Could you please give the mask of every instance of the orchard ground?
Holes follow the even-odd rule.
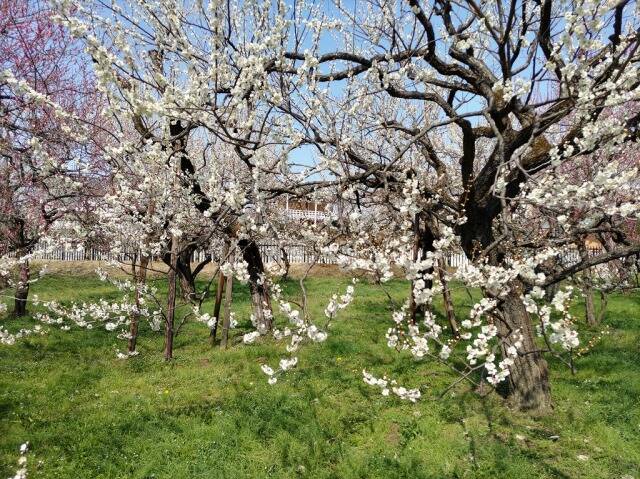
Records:
[[[577,361],[576,376],[555,360],[550,359],[555,410],[550,416],[532,418],[509,409],[495,393],[483,398],[462,383],[439,400],[439,395],[455,378],[443,367],[430,362],[418,363],[387,348],[384,334],[390,323],[391,305],[380,287],[362,281],[356,288],[354,303],[338,316],[325,343],[303,346],[297,367],[270,387],[259,365],[265,362],[273,366],[284,356],[284,344],[264,339],[253,345],[239,345],[241,335],[250,329],[248,288],[235,284],[233,309],[240,323],[228,351],[210,347],[205,325],[187,322],[176,339],[175,360],[169,363],[162,361],[162,335],[143,327],[139,341],[140,356],[126,360],[116,360],[116,351],[127,346],[105,329],[61,331],[50,326],[46,336],[29,337],[12,346],[0,346],[0,478],[15,473],[20,443],[30,441],[29,478],[406,478],[640,478],[640,295],[611,297],[604,323],[612,331]],[[119,298],[119,293],[87,271],[65,265],[35,284],[31,293],[66,303]],[[323,310],[331,294],[343,292],[350,279],[339,275],[314,275],[306,282],[313,317],[323,322]],[[388,374],[407,387],[425,385],[422,398],[416,405],[380,395],[380,390],[362,382],[363,367],[377,376]],[[459,319],[467,315],[472,300],[465,290],[453,288]],[[408,284],[394,280],[385,287],[396,302],[403,302]],[[12,331],[34,324],[31,319],[17,320],[3,316],[0,325]],[[287,298],[300,299],[299,282],[290,279],[283,287]],[[601,331],[581,325],[581,338],[584,343]],[[158,277],[152,280],[163,289],[167,284]],[[582,304],[574,305],[575,313],[581,313]],[[203,310],[212,308],[210,298]]]

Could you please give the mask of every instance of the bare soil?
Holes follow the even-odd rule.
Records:
[[[32,272],[36,272],[42,269],[46,264],[46,271],[50,274],[60,274],[76,276],[93,276],[99,268],[107,271],[113,276],[128,276],[131,272],[131,267],[127,264],[123,264],[117,267],[112,266],[106,262],[100,261],[74,261],[36,260],[32,262]],[[353,274],[344,270],[337,265],[323,264],[315,264],[309,273],[309,277],[349,277]],[[168,270],[167,265],[162,262],[154,262],[150,264],[149,277],[157,277],[166,274]],[[309,266],[308,264],[292,264],[288,275],[293,278],[300,278],[305,274]],[[218,264],[212,263],[205,266],[199,277],[209,278],[218,271]]]

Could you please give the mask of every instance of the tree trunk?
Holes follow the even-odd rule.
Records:
[[[285,247],[280,247],[281,253],[281,258],[283,262],[285,270],[283,275],[282,277],[282,281],[286,281],[288,279],[290,268],[290,263],[289,256],[287,252]]]
[[[194,247],[188,246],[177,255],[176,265],[177,273],[177,277],[179,281],[180,291],[181,296],[184,300],[188,301],[194,298],[196,294],[195,283],[195,276],[191,268],[191,257],[194,251]],[[163,257],[164,263],[171,268],[171,253],[166,253]]]
[[[594,294],[593,289],[591,285],[587,283],[584,284],[583,291],[585,302],[585,307],[586,319],[589,326],[596,326],[598,323],[595,307],[594,300]]]
[[[519,338],[519,332],[522,336],[522,346],[510,369],[508,380],[509,389],[508,394],[510,402],[520,410],[544,413],[552,409],[547,363],[540,352],[535,340],[531,319],[520,298],[521,291],[518,285],[514,285],[499,308],[505,320],[498,322],[499,334],[502,340],[502,350],[505,357],[507,348],[515,343]]]
[[[600,309],[599,313],[597,317],[597,324],[601,324],[603,322],[606,312],[608,301],[607,295],[605,291],[604,290],[600,290],[600,296],[601,300]]]
[[[220,313],[223,293],[226,283],[226,279],[221,269],[222,264],[229,259],[229,255],[230,243],[226,240],[223,249],[222,254],[218,260],[218,265],[219,273],[218,282],[216,290],[216,296],[214,308],[214,314],[215,322],[210,332],[210,342],[213,347],[215,343],[218,327],[220,323]]]
[[[440,258],[438,265],[438,270],[439,278],[443,288],[443,296],[444,308],[451,331],[453,337],[456,338],[460,335],[455,314],[454,307],[447,281],[445,278],[445,261]]]
[[[555,283],[550,285],[545,288],[545,300],[549,302],[553,300],[559,289],[559,283]]]
[[[414,219],[413,226],[414,239],[413,244],[412,258],[414,262],[417,261],[420,249],[421,240],[420,237],[420,231],[419,216],[416,214]],[[410,291],[409,314],[409,320],[412,325],[415,325],[417,320],[417,305],[415,299],[414,289],[415,285],[415,281],[411,279],[410,284]]]
[[[215,323],[211,329],[210,334],[210,341],[212,345],[215,344],[216,336],[219,323],[220,319],[220,314],[223,292],[226,282],[224,274],[220,271],[216,292],[216,296],[214,308],[214,313]]]
[[[190,275],[186,276],[182,274],[178,274],[179,278],[180,288],[181,297],[186,300],[190,300],[194,299],[196,294],[195,289],[195,282],[194,278]]]
[[[140,259],[140,264],[136,275],[135,276],[136,287],[135,298],[135,310],[131,318],[128,345],[128,352],[133,354],[136,350],[139,321],[140,320],[141,298],[142,296],[140,290],[146,283],[147,270],[149,261],[149,257],[141,254]]]
[[[585,304],[585,309],[586,319],[589,326],[596,326],[598,322],[594,300],[594,289],[592,283],[592,277],[591,272],[588,268],[582,272],[582,292],[584,296]]]
[[[507,380],[507,396],[511,403],[520,410],[541,413],[548,412],[552,407],[547,363],[543,357],[536,342],[532,321],[520,297],[522,293],[522,285],[515,281],[510,284],[511,289],[498,308],[504,318],[497,322],[498,332],[501,341],[502,354],[505,358],[507,349],[518,340],[519,332],[522,336],[522,346],[510,369],[510,373]],[[459,227],[463,251],[471,260],[493,243],[492,224],[500,209],[500,203],[493,197],[488,204],[482,205],[477,199],[466,203],[468,221]],[[500,247],[494,247],[490,254],[490,264],[497,266],[504,266],[504,253]],[[473,197],[473,190],[469,193]]]
[[[188,301],[194,299],[196,294],[195,283],[195,278],[191,266],[191,262],[192,256],[196,247],[190,246],[182,250],[178,256],[177,267],[179,277],[181,298]]]
[[[231,316],[232,291],[233,285],[233,276],[229,276],[226,280],[224,314],[224,319],[222,333],[221,347],[226,349],[228,344],[228,338],[230,326]]]
[[[168,287],[167,310],[165,326],[165,341],[164,356],[165,360],[170,360],[173,356],[174,324],[175,320],[176,290],[177,250],[177,242],[174,237],[171,243],[172,244],[171,248],[170,267],[168,275]]]
[[[268,289],[265,283],[265,279],[264,267],[258,245],[255,241],[243,239],[238,242],[244,261],[248,262],[249,281],[249,285],[252,303],[253,313],[257,330],[262,334],[270,330],[272,325],[272,313]]]
[[[19,266],[19,272],[18,281],[15,292],[14,313],[15,317],[21,317],[26,315],[27,311],[27,302],[29,290],[30,270],[28,260],[23,260]]]

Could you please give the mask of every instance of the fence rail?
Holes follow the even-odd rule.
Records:
[[[85,248],[81,247],[73,248],[58,247],[54,248],[38,247],[33,251],[32,258],[38,260],[69,261],[126,261],[132,258],[135,253],[134,249],[117,252],[106,251],[94,248]],[[312,247],[301,245],[287,245],[284,249],[290,263],[310,263],[314,261],[325,264],[330,264],[335,262],[328,256],[315,251]],[[265,263],[282,262],[283,256],[282,248],[276,244],[260,244],[259,247],[262,258]],[[207,258],[208,252],[203,250],[193,252],[191,262],[201,262]]]
[[[40,260],[69,261],[126,261],[132,258],[134,254],[134,250],[115,253],[94,248],[67,248],[63,247],[51,248],[44,248],[40,247],[35,249],[32,258]],[[321,253],[309,246],[301,244],[285,245],[284,247],[288,260],[291,264],[308,264],[314,262],[325,264],[336,264],[335,260],[331,257]],[[276,244],[260,244],[259,247],[262,258],[265,263],[271,263],[283,261],[283,248]],[[449,255],[446,259],[446,266],[452,268],[465,268],[470,262],[463,252]],[[580,261],[580,253],[576,250],[570,250],[562,253],[558,258],[564,266],[569,266]],[[200,262],[206,259],[207,252],[203,250],[194,252],[191,262]],[[602,249],[591,247],[588,251],[589,256],[595,256],[602,253]]]
[[[300,219],[305,220],[307,219],[317,221],[321,221],[325,219],[328,215],[325,211],[319,210],[312,210],[286,209],[286,215],[291,219]]]

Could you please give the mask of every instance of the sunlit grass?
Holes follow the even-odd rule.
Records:
[[[640,474],[640,296],[618,296],[610,300],[606,321],[613,333],[597,343],[593,351],[578,361],[576,376],[552,360],[554,414],[536,420],[509,410],[495,394],[482,399],[463,384],[438,401],[439,394],[454,378],[444,367],[415,362],[388,349],[383,335],[390,323],[390,305],[385,295],[375,285],[359,284],[353,304],[334,322],[327,343],[303,347],[298,367],[284,376],[276,386],[268,386],[259,365],[265,361],[274,365],[284,353],[284,346],[267,339],[250,346],[238,345],[240,335],[249,329],[247,288],[234,285],[234,307],[240,324],[227,351],[209,347],[206,327],[188,322],[176,340],[176,360],[167,364],[161,359],[162,336],[143,327],[139,344],[141,356],[121,362],[114,354],[126,345],[106,330],[60,332],[54,329],[46,336],[28,338],[13,346],[0,346],[0,478],[12,475],[20,443],[30,440],[29,469],[32,478],[259,478],[263,477],[356,478],[542,477],[555,478],[637,478]],[[50,276],[35,284],[34,291],[42,298],[69,302],[119,297],[110,287],[90,277]],[[424,399],[415,405],[384,397],[361,380],[362,368],[389,375],[410,387],[423,386]],[[319,321],[331,293],[345,291],[347,278],[310,278],[308,285],[311,312]],[[401,303],[408,286],[401,281],[388,284],[389,294]],[[472,302],[465,291],[454,290],[460,318]],[[14,330],[33,321],[1,318],[2,326]],[[285,283],[285,295],[300,300],[296,281]],[[584,329],[585,339],[599,331]]]

